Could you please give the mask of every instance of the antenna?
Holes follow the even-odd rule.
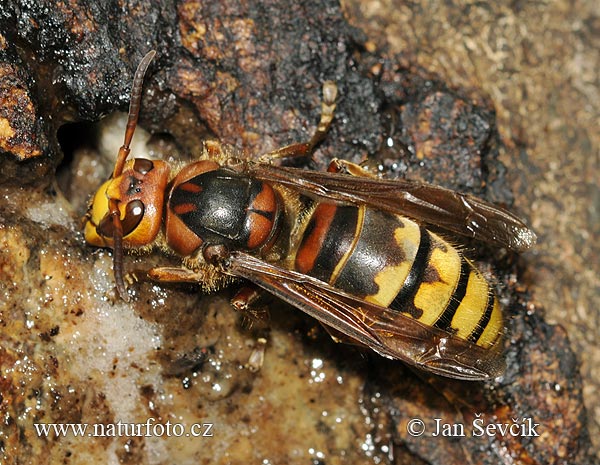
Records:
[[[124,142],[119,151],[113,172],[113,180],[121,175],[126,161],[130,151],[130,144],[134,134],[138,119],[141,102],[142,87],[145,74],[150,63],[156,54],[155,49],[146,54],[137,67],[134,77],[132,86],[128,119],[124,138]],[[129,301],[129,297],[125,286],[123,272],[123,232],[117,199],[109,198],[109,214],[111,217],[113,225],[113,269],[117,292],[124,301]]]

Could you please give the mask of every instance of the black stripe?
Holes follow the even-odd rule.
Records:
[[[315,260],[315,265],[313,269],[306,272],[310,275],[324,281],[329,282],[336,267],[351,247],[354,239],[359,215],[359,208],[352,206],[345,206],[343,207],[337,207],[332,220],[327,231],[319,231],[318,233],[324,235],[324,240]],[[315,220],[314,215],[303,237],[306,238],[313,232],[311,225]],[[313,215],[323,214],[317,209]],[[304,241],[300,248],[305,247]]]
[[[466,293],[468,283],[471,272],[471,267],[465,259],[461,256],[461,263],[460,276],[458,282],[446,307],[433,326],[440,329],[447,330],[449,329],[455,313]]]
[[[467,340],[473,343],[477,343],[483,332],[488,324],[489,323],[494,306],[495,300],[495,295],[489,290],[488,300],[486,308],[477,325],[468,337]]]
[[[429,232],[420,226],[420,243],[416,255],[409,273],[402,287],[392,302],[389,307],[394,310],[401,311],[406,311],[408,303],[412,301],[423,280],[425,272],[428,266],[431,249],[431,238]]]

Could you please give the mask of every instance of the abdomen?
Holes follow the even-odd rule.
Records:
[[[409,219],[370,208],[319,203],[310,217],[295,255],[294,264],[296,271],[315,277],[364,300],[402,312],[429,326],[434,326],[485,348],[491,347],[499,339],[503,326],[501,307],[482,274],[454,247],[445,240]]]

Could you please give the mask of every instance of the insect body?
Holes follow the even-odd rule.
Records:
[[[362,344],[387,357],[399,359],[435,373],[461,379],[485,379],[499,374],[504,366],[500,352],[503,318],[499,302],[481,273],[449,242],[426,228],[428,224],[520,251],[535,243],[535,236],[515,215],[481,200],[435,186],[407,181],[377,179],[355,164],[335,159],[326,173],[276,166],[270,162],[278,158],[310,155],[327,130],[335,108],[335,85],[326,83],[321,121],[313,138],[307,143],[288,146],[260,157],[258,161],[240,159],[232,148],[208,141],[198,162],[174,167],[158,160],[132,159],[126,162],[138,112],[143,75],[153,55],[152,51],[140,64],[134,80],[128,130],[111,179],[97,191],[86,217],[85,236],[89,244],[114,248],[115,274],[118,292],[127,299],[123,278],[122,248],[148,248],[155,245],[182,256],[182,267],[161,267],[148,270],[149,278],[165,282],[198,282],[209,292],[236,278],[244,278],[311,315],[344,340]],[[233,300],[238,308],[251,307],[253,294],[245,292]]]

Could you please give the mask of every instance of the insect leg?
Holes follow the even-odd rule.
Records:
[[[146,274],[151,280],[163,282],[180,283],[195,283],[202,282],[205,278],[205,273],[201,270],[195,271],[182,267],[156,267],[147,271]]]
[[[259,323],[258,332],[259,336],[257,339],[256,345],[251,354],[245,367],[253,373],[259,371],[263,364],[266,348],[269,330],[270,315],[267,307],[264,303],[264,297],[269,294],[261,288],[252,284],[250,284],[239,289],[231,301],[231,305],[243,315],[243,319],[242,324],[248,329],[252,328],[256,323]]]
[[[267,323],[270,319],[268,308],[263,303],[266,292],[257,286],[253,285],[248,285],[239,289],[231,301],[231,305],[238,311],[248,318],[253,322],[263,322]]]
[[[323,93],[321,113],[321,117],[314,134],[308,142],[292,144],[262,155],[258,160],[261,163],[271,163],[275,160],[284,158],[299,157],[310,157],[318,144],[324,139],[333,119],[336,104],[337,90],[337,85],[332,81],[326,81],[323,85]]]
[[[257,340],[256,345],[249,357],[248,362],[244,365],[250,372],[255,373],[259,371],[262,367],[264,361],[265,351],[266,351],[267,339],[260,336]]]
[[[359,165],[342,159],[335,158],[331,160],[331,161],[327,171],[333,173],[342,173],[351,175],[357,177],[364,177],[376,179],[379,177],[376,174],[366,170],[366,169]]]

